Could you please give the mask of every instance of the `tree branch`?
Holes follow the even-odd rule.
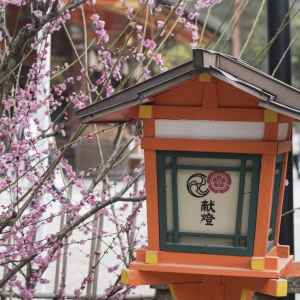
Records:
[[[120,201],[129,202],[139,202],[145,200],[147,196],[134,197],[136,198],[122,197],[122,196],[132,185],[136,181],[144,174],[144,170],[141,170],[135,177],[130,180],[124,188],[120,191],[120,195],[112,197],[107,200],[102,202],[98,202],[96,206],[76,220],[66,228],[59,232],[56,236],[56,241],[49,241],[44,244],[41,248],[41,252],[48,246],[52,245],[59,240],[63,239],[68,233],[74,229],[80,224],[92,216],[99,211],[107,206]],[[35,258],[39,254],[34,254],[23,261],[10,271],[4,277],[0,282],[0,289],[20,270],[27,264]]]
[[[4,23],[0,23],[0,30],[2,31],[3,35],[7,42],[10,47],[11,45],[12,37],[11,37],[5,24]]]

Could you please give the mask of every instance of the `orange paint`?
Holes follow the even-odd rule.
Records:
[[[220,107],[224,107],[245,108],[256,108],[260,107],[258,105],[260,100],[257,98],[224,82],[218,79],[217,83],[218,105]]]
[[[279,142],[278,144],[278,148],[277,152],[278,154],[288,152],[291,150],[292,143],[289,139],[289,141]]]
[[[224,290],[224,300],[229,300],[233,299],[236,300],[240,300],[241,298],[242,292],[242,288],[236,286],[228,285],[222,285],[225,287]]]
[[[216,299],[223,299],[224,291],[223,285],[220,284],[220,281],[221,277],[219,276],[203,276],[203,283],[199,284],[199,300]]]
[[[217,90],[216,83],[214,82],[206,82],[204,86],[204,91],[202,103],[202,107],[205,108],[216,108],[218,107]]]
[[[270,155],[264,154],[262,157],[259,188],[257,212],[256,223],[255,238],[253,256],[260,257],[266,256],[266,254],[268,243],[268,238],[269,222],[271,213],[272,197],[275,163],[275,155]]]
[[[264,137],[263,141],[276,141],[277,139],[278,133],[279,123],[275,122],[266,122],[265,124]]]
[[[277,270],[279,266],[279,258],[276,256],[267,256],[265,259],[265,268],[268,269]]]
[[[163,106],[154,104],[152,113],[154,119],[187,120],[209,120],[226,121],[249,122],[264,122],[264,109],[255,109],[233,108],[214,108],[192,107],[165,106]],[[130,118],[139,118],[139,106],[128,109]]]
[[[156,152],[152,150],[145,150],[144,154],[145,156],[145,174],[146,178],[147,206],[147,220],[151,220],[150,222],[148,221],[148,249],[159,251],[160,250],[159,239],[159,229],[158,206],[158,201],[157,178],[156,154]]]
[[[233,277],[223,277],[222,275],[221,281],[229,290],[234,287],[237,288],[245,289],[273,296],[276,296],[277,291],[278,279],[258,278]]]
[[[206,120],[229,121],[252,122],[264,122],[264,109],[254,109],[232,108],[214,108],[192,107],[178,107],[174,106],[170,107],[166,106],[159,106],[153,105],[153,118],[158,119],[174,119],[197,120]]]
[[[225,266],[245,268],[250,268],[251,261],[251,257],[243,256],[237,256],[219,255],[191,253],[172,252],[160,251],[160,262],[163,263],[186,264],[191,265],[204,265],[221,266]]]
[[[154,119],[143,119],[143,136],[146,137],[155,137],[155,128]]]
[[[278,121],[281,123],[292,123],[293,121],[294,120],[290,117],[282,114],[278,114]]]
[[[283,274],[284,277],[294,277],[299,276],[300,272],[300,262],[292,262],[294,263],[290,264]]]
[[[285,245],[278,245],[277,248],[277,253],[278,257],[284,258],[288,258],[290,255],[290,247]]]
[[[163,138],[142,138],[142,148],[152,150],[171,150],[188,151],[211,152],[234,153],[242,153],[265,154],[273,154],[277,153],[278,142],[262,142],[234,141],[208,140],[173,139]]]
[[[249,290],[247,290],[246,300],[252,300],[252,298],[254,294],[254,292]]]
[[[128,275],[128,285],[135,286],[142,285],[159,284],[182,283],[186,282],[189,283],[193,282],[197,283],[202,281],[203,276],[201,275],[185,274],[183,277],[182,274],[171,273],[159,272],[144,272],[136,270],[133,270],[127,269]]]
[[[188,107],[189,106],[196,106],[200,107],[202,104],[202,99],[204,91],[204,83],[194,80],[196,81],[187,81],[183,84],[177,87],[173,87],[165,92],[158,95],[156,95],[156,104],[159,105]],[[197,78],[198,80],[198,75]]]
[[[181,284],[173,284],[173,290],[176,297],[176,300],[193,299],[198,300],[199,298],[199,284],[197,283],[185,283]]]
[[[134,119],[139,118],[139,106],[140,105],[129,108],[129,118],[130,118]]]
[[[288,256],[290,257],[284,258],[280,258],[279,262],[280,276],[280,277],[284,277],[283,275],[293,263],[298,263],[293,261],[293,255]],[[300,274],[299,272],[298,277]]]
[[[266,278],[279,278],[281,273],[277,270],[266,270],[260,271],[252,270],[249,268],[244,268],[228,267],[205,265],[195,265],[179,264],[169,263],[147,264],[135,261],[130,264],[130,269],[135,270],[151,272],[180,273],[184,274],[205,275],[235,276],[237,277],[241,276],[243,277]],[[287,259],[280,259],[283,260],[282,264],[287,264]],[[212,257],[213,260],[213,254]]]
[[[136,252],[136,261],[145,262],[145,255],[147,250],[145,249],[138,249]]]

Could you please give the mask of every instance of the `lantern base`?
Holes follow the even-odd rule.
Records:
[[[130,264],[130,270],[143,271],[149,272],[170,273],[190,274],[197,275],[209,275],[232,276],[237,276],[259,278],[280,278],[289,265],[293,262],[293,255],[288,258],[279,258],[279,269],[275,270],[268,269],[260,270],[253,270],[249,268],[227,267],[221,266],[199,265],[178,264],[168,263],[162,263],[152,264],[135,261]]]
[[[219,257],[215,255],[180,253],[176,253],[177,260],[175,254],[161,251],[138,250],[137,255],[137,260],[131,263],[129,269],[123,269],[121,279],[123,284],[135,286],[138,285],[161,284],[172,284],[171,290],[175,300],[184,300],[188,299],[203,300],[209,299],[216,300],[250,300],[253,293],[253,291],[272,296],[281,297],[286,296],[287,292],[287,280],[281,277],[292,277],[300,275],[300,262],[293,262],[293,256],[288,256],[288,247],[282,246],[277,246],[265,257],[239,257],[239,261],[235,261],[235,257],[225,256]],[[224,259],[229,261],[236,266],[226,266]],[[188,258],[190,259],[185,263],[178,263]],[[198,263],[204,259],[206,260],[205,264]],[[273,256],[276,254],[284,257]]]

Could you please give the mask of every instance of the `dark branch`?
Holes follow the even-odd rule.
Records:
[[[11,37],[5,24],[4,23],[0,23],[0,30],[2,31],[3,35],[7,42],[9,46],[11,45],[12,37]]]

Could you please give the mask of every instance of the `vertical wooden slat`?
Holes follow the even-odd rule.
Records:
[[[279,123],[275,122],[266,122],[265,124],[264,139],[262,140],[267,141],[277,141],[278,133]]]
[[[268,243],[269,222],[270,218],[272,201],[272,194],[274,177],[273,174],[275,167],[276,155],[263,154],[262,156],[260,177],[259,188],[258,200],[257,213],[256,225],[254,247],[253,256],[264,257],[266,254]]]
[[[160,250],[159,235],[159,228],[158,205],[158,198],[157,175],[157,171],[156,150],[145,150],[144,155],[145,153],[145,177],[147,178],[146,182],[147,202],[147,220],[151,220],[151,222],[148,222],[148,249],[158,251]]]

